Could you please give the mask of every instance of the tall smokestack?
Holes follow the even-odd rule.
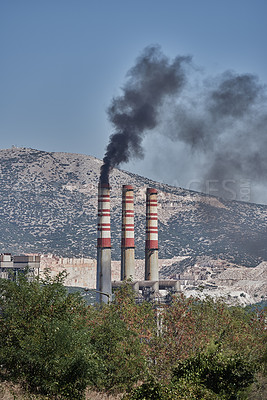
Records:
[[[98,226],[97,249],[97,297],[97,302],[102,303],[102,302],[107,303],[110,299],[112,293],[111,282],[111,245],[110,222],[110,188],[109,184],[99,183],[98,190]]]
[[[121,250],[121,280],[134,279],[135,269],[135,258],[134,254],[135,250],[134,239],[134,211],[133,186],[129,185],[123,185],[122,192],[122,227]]]
[[[146,197],[146,232],[145,265],[145,280],[159,281],[158,266],[158,226],[157,203],[157,190],[152,188],[147,188]]]

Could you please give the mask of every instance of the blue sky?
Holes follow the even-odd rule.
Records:
[[[141,0],[130,1],[126,0],[0,0],[0,120],[1,148],[8,148],[13,145],[36,148],[41,150],[83,153],[102,158],[112,129],[107,117],[106,111],[113,97],[119,95],[127,72],[145,46],[159,44],[163,52],[170,58],[180,55],[191,55],[195,64],[209,75],[215,75],[227,70],[233,70],[240,74],[249,73],[257,75],[261,83],[267,84],[267,53],[266,49],[267,29],[266,19],[267,11],[267,0]],[[169,172],[152,171],[149,165],[149,158],[145,157],[144,161],[130,163],[128,169],[164,181]],[[143,147],[146,154],[146,141]]]

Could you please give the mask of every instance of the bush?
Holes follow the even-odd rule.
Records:
[[[253,382],[256,369],[254,363],[250,361],[240,354],[232,352],[228,353],[220,350],[219,346],[210,346],[210,348],[205,352],[198,353],[184,361],[180,361],[174,369],[173,374],[174,380],[179,384],[179,379],[185,379],[190,382],[196,383],[204,386],[209,390],[227,400],[234,400],[238,399],[238,395],[243,391]]]
[[[139,387],[132,390],[130,394],[124,396],[122,400],[173,400],[173,394],[171,390],[166,386],[160,383],[153,380],[151,380],[144,383],[140,386]]]
[[[30,390],[45,394],[56,395],[60,398],[82,399],[88,382],[96,380],[98,365],[98,358],[90,342],[88,331],[85,327],[86,306],[78,295],[68,295],[62,283],[66,274],[62,274],[53,279],[46,275],[45,279],[40,281],[36,279],[30,283],[25,276],[20,276],[18,282],[14,282],[6,280],[0,280],[0,307],[1,311],[0,324],[0,363],[10,378],[22,380]]]
[[[257,312],[247,312],[240,308],[234,307],[229,308],[225,304],[208,299],[201,301],[177,296],[170,306],[154,309],[147,302],[137,306],[131,287],[125,284],[117,291],[115,301],[111,304],[100,307],[86,306],[82,298],[77,294],[68,294],[63,284],[66,274],[63,273],[52,279],[47,273],[43,280],[36,279],[29,283],[24,276],[20,276],[17,282],[0,280],[0,364],[6,379],[19,380],[32,392],[46,395],[51,399],[83,399],[86,386],[115,392],[128,391],[141,380],[144,384],[131,391],[127,398],[135,400],[142,399],[184,400],[207,399],[234,399],[252,382],[256,366],[266,366],[266,314]]]
[[[101,361],[101,367],[99,371],[98,380],[96,386],[100,389],[104,389],[117,392],[131,389],[134,383],[143,378],[146,370],[146,358],[142,348],[142,344],[136,332],[128,328],[126,324],[121,318],[114,305],[110,305],[98,312],[98,321],[91,325],[90,329],[91,343]]]
[[[219,400],[220,398],[214,393],[201,384],[193,382],[189,382],[185,380],[180,380],[179,383],[175,384],[172,383],[167,385],[161,383],[154,380],[149,380],[137,388],[133,389],[130,394],[123,397],[123,400],[189,400]]]
[[[160,315],[163,325],[161,335],[151,342],[151,359],[153,359],[153,367],[155,376],[159,377],[163,380],[170,380],[171,378],[173,365],[179,360],[185,360],[200,351],[204,351],[211,342],[220,343],[222,351],[242,354],[245,358],[256,362],[260,362],[260,356],[263,354],[266,347],[266,315],[264,312],[248,312],[240,307],[230,307],[221,301],[215,301],[211,298],[207,298],[202,301],[196,299],[177,296],[169,307],[161,308]]]

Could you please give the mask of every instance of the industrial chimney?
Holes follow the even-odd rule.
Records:
[[[158,264],[158,226],[157,203],[157,190],[152,188],[147,188],[146,197],[146,233],[145,256],[145,280],[159,281]]]
[[[122,190],[122,226],[121,249],[121,280],[134,279],[135,269],[135,254],[134,235],[134,208],[133,187],[130,185],[123,185]]]
[[[97,248],[97,282],[96,284],[97,294],[96,298],[97,302],[101,303],[103,302],[108,303],[110,299],[112,293],[111,282],[111,245],[110,222],[110,188],[109,184],[99,183],[98,190],[98,225]]]

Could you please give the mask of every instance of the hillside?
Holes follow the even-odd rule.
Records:
[[[91,156],[65,153],[53,153],[23,148],[0,150],[0,221],[1,225],[0,238],[0,252],[23,253],[51,253],[65,257],[78,257],[82,256],[96,258],[96,248],[97,188],[101,161]],[[159,234],[160,258],[171,258],[175,256],[208,256],[221,259],[244,266],[255,266],[267,259],[267,206],[225,200],[155,182],[137,175],[116,169],[111,173],[112,247],[112,259],[120,259],[121,187],[124,184],[132,184],[135,188],[136,254],[137,258],[144,258],[145,196],[146,186],[158,188]]]

